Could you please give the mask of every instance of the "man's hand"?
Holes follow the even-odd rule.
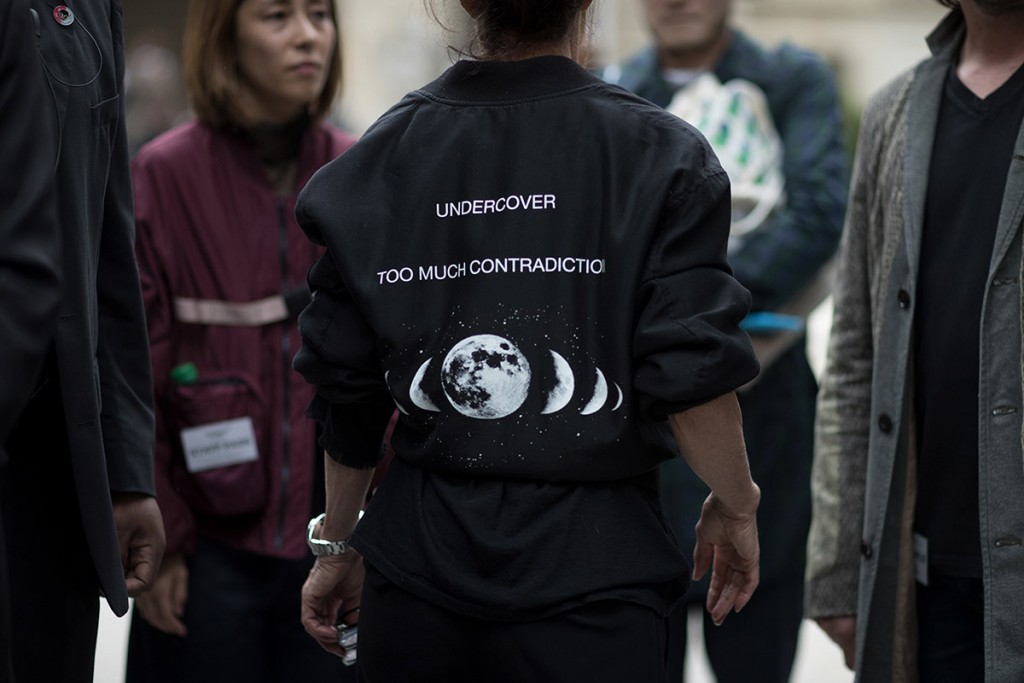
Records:
[[[856,616],[838,616],[836,617],[825,617],[815,618],[816,622],[822,629],[842,650],[847,668],[853,671],[855,667],[856,621]]]
[[[305,629],[319,644],[322,648],[338,656],[344,656],[345,651],[338,643],[335,621],[342,610],[348,612],[359,608],[364,575],[362,557],[353,550],[341,556],[324,556],[317,559],[302,589],[301,621]],[[354,618],[345,620],[351,624],[358,623],[358,612],[353,612]]]
[[[113,492],[111,497],[115,524],[117,529],[120,547],[121,561],[124,568],[126,585],[129,596],[135,597],[150,588],[157,574],[165,548],[165,533],[159,508],[154,498],[145,494]]]
[[[695,527],[697,540],[694,552],[694,580],[698,580],[711,568],[712,572],[706,606],[714,623],[720,626],[730,611],[739,612],[750,599],[759,582],[759,547],[756,520],[756,510],[759,499],[758,490],[750,509],[742,511],[729,510],[713,492],[703,503],[701,515]]]
[[[173,554],[164,558],[155,582],[151,590],[138,596],[135,601],[135,608],[141,617],[155,628],[166,633],[183,637],[187,636],[187,629],[181,620],[188,597],[188,582],[189,572],[183,555]]]

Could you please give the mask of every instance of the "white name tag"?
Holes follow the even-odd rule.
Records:
[[[927,538],[920,534],[914,533],[913,538],[914,552],[915,574],[917,582],[928,587],[928,542]]]
[[[258,454],[252,419],[248,416],[185,429],[181,430],[181,440],[188,471],[193,473],[220,467],[257,460]]]

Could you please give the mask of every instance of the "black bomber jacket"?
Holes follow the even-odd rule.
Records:
[[[402,413],[392,439],[397,455],[411,465],[438,472],[551,481],[608,481],[640,475],[675,454],[662,418],[724,394],[751,380],[759,371],[748,338],[737,325],[749,309],[749,293],[733,279],[725,258],[730,212],[729,182],[704,138],[686,123],[620,88],[603,83],[566,58],[542,57],[518,62],[458,62],[435,82],[410,94],[386,114],[350,150],[315,175],[301,196],[296,215],[306,234],[329,250],[308,276],[314,299],[299,320],[304,343],[294,365],[318,390],[308,413],[323,424],[323,444],[332,458],[353,467],[369,467],[377,462],[381,432],[395,406]]]

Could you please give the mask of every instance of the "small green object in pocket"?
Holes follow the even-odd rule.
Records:
[[[196,365],[192,362],[187,362],[173,367],[170,372],[171,379],[174,384],[180,386],[194,383],[198,380],[199,374]]]

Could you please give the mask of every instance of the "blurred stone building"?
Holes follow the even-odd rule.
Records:
[[[768,45],[787,40],[821,53],[836,69],[846,100],[853,109],[861,108],[869,95],[894,76],[926,55],[924,38],[945,11],[935,0],[736,0],[737,24]],[[409,90],[437,76],[450,62],[448,44],[461,44],[459,35],[444,32],[426,9],[426,2],[432,2],[440,12],[449,11],[442,21],[456,28],[461,26],[457,0],[336,0],[341,18],[345,69],[345,85],[338,121],[358,134]],[[595,0],[595,52],[601,61],[618,60],[643,45],[647,37],[637,0]],[[148,43],[179,51],[186,1],[179,0],[157,3],[146,0],[123,0],[128,50]]]

